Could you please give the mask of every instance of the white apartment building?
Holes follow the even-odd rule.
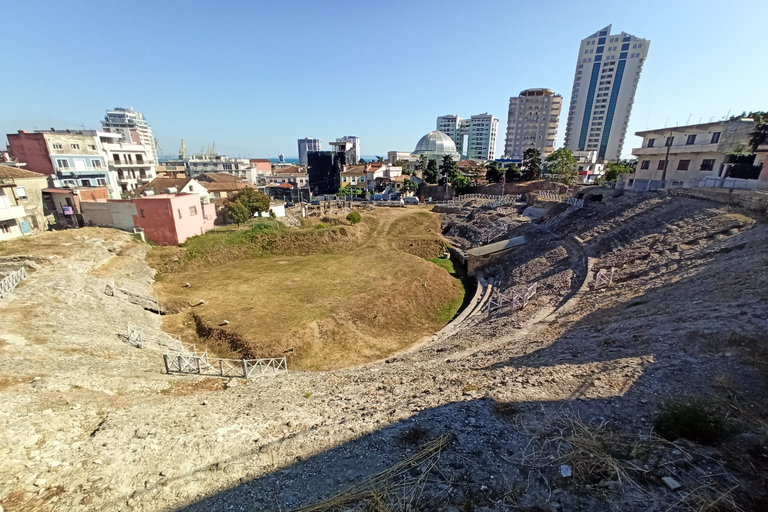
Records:
[[[154,180],[156,176],[156,166],[153,162],[154,146],[149,146],[132,142],[125,142],[124,134],[100,131],[88,131],[83,132],[93,137],[99,152],[104,155],[110,172],[116,176],[121,196],[132,195],[137,188]]]
[[[565,146],[573,151],[597,150],[599,160],[618,160],[621,155],[636,90],[649,47],[649,41],[626,33],[612,34],[610,25],[582,40],[579,50],[565,135]]]
[[[245,172],[240,172],[252,169],[249,159],[234,159],[214,152],[193,154],[185,161],[186,167],[186,172],[188,177],[195,178],[205,173],[223,172],[246,179],[247,181],[252,182],[252,177]]]
[[[467,156],[469,159],[484,160],[493,160],[495,157],[495,153],[498,124],[498,119],[494,116],[485,113],[471,116],[468,140]]]
[[[597,155],[597,151],[593,150],[589,151],[576,151],[572,153],[576,161],[574,168],[578,173],[580,182],[585,183],[592,183],[604,175],[605,164],[598,161]]]
[[[639,160],[634,175],[627,176],[627,185],[632,179],[632,188],[645,190],[649,183],[656,189],[659,185],[650,183],[666,181],[669,186],[683,186],[687,184],[697,183],[706,178],[725,178],[727,165],[726,160],[728,153],[747,150],[749,135],[754,127],[754,120],[746,118],[729,121],[723,121],[635,132],[637,136],[643,137],[642,147],[633,149],[632,154]]]
[[[469,137],[470,125],[470,121],[462,118],[456,115],[445,115],[437,118],[436,126],[436,130],[444,133],[450,137],[454,142],[456,147],[456,151],[461,155],[465,155],[465,147],[464,143],[465,137]]]
[[[309,138],[298,139],[298,147],[299,165],[306,167],[308,165],[307,152],[321,151],[321,143],[320,139]]]
[[[539,88],[523,90],[518,97],[511,97],[509,102],[508,119],[504,153],[505,158],[521,160],[525,150],[531,148],[539,149],[544,159],[554,151],[560,114],[562,105],[562,96],[556,94],[550,89]]]
[[[107,112],[104,120],[101,123],[104,132],[117,133],[121,134],[124,143],[143,144],[146,148],[146,153],[149,158],[148,162],[152,165],[158,165],[156,145],[151,128],[145,119],[143,114],[135,111],[131,108],[117,108]]]
[[[360,138],[356,136],[344,136],[346,137],[337,138],[335,142],[350,142],[352,145],[351,150],[347,152],[347,164],[356,164],[360,161],[361,157],[360,144]]]

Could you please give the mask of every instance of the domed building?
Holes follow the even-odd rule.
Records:
[[[432,131],[421,138],[417,144],[413,154],[419,155],[424,154],[431,160],[436,160],[438,164],[442,163],[443,157],[447,155],[452,157],[456,161],[460,160],[460,155],[453,140],[446,134],[440,131]]]

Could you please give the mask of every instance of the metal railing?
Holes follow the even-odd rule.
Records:
[[[288,372],[287,357],[258,359],[233,359],[211,358],[206,354],[179,354],[163,354],[166,373],[178,373],[210,376],[244,378],[276,375]]]
[[[26,269],[23,265],[19,270],[15,271],[3,278],[0,282],[0,298],[4,297],[5,294],[13,290],[20,282],[28,277]]]
[[[495,310],[510,304],[512,304],[513,309],[524,309],[528,303],[529,299],[535,295],[537,291],[537,282],[527,287],[525,291],[521,293],[514,290],[506,292],[500,292],[498,287],[488,303],[488,313],[489,315]]]

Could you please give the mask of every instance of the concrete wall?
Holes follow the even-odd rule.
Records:
[[[128,200],[115,200],[113,201],[81,201],[81,209],[84,222],[88,225],[95,225],[115,227],[121,229],[131,229],[135,227],[134,218],[138,212],[135,204]]]
[[[133,218],[136,226],[143,228],[147,239],[162,245],[178,245],[190,237],[203,234],[205,230],[205,221],[203,217],[203,207],[197,194],[181,194],[176,196],[168,195],[151,196],[132,199],[136,206],[139,213]]]
[[[206,231],[213,228],[217,219],[217,213],[215,204],[211,203],[205,204],[203,206],[204,217],[203,228]]]
[[[669,189],[667,192],[669,195],[691,197],[710,200],[718,202],[740,206],[752,210],[764,212],[768,212],[768,194],[762,192],[717,188],[685,188]]]
[[[25,169],[36,172],[48,175],[56,174],[51,160],[49,157],[47,146],[43,133],[31,133],[20,130],[18,134],[7,134],[8,143],[11,155],[19,161],[26,163]]]

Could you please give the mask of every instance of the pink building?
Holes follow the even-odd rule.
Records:
[[[198,194],[162,194],[135,198],[127,200],[104,200],[80,203],[84,220],[87,224],[127,229],[142,228],[147,239],[161,245],[177,245],[184,242],[188,237],[204,234],[207,230],[212,228],[216,217],[214,204],[202,204]]]
[[[256,169],[259,175],[267,175],[271,174],[272,169],[272,165],[270,159],[250,159],[250,163],[252,168]]]

